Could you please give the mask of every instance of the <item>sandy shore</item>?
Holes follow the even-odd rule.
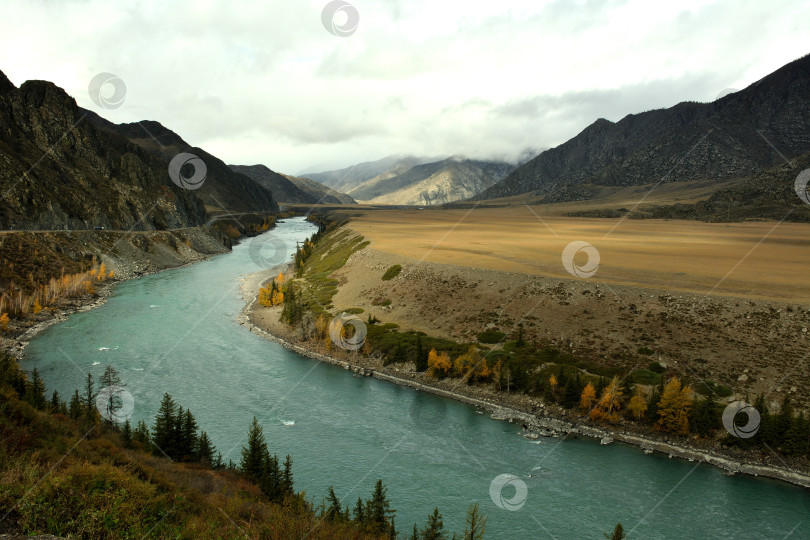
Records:
[[[302,341],[295,330],[279,321],[280,309],[259,306],[255,301],[259,286],[279,273],[280,266],[272,269],[252,274],[243,278],[241,291],[246,304],[239,318],[239,322],[258,335],[306,357],[339,366],[355,373],[455,400],[489,412],[494,419],[508,421],[525,426],[523,433],[528,438],[585,436],[599,440],[603,444],[621,442],[638,447],[646,453],[658,452],[673,458],[681,458],[693,462],[703,462],[720,468],[732,474],[736,473],[767,477],[810,488],[810,474],[788,468],[760,462],[723,451],[719,443],[714,443],[711,448],[703,448],[690,444],[691,440],[684,438],[675,439],[656,432],[640,433],[617,427],[594,426],[576,414],[558,407],[545,405],[538,399],[520,395],[510,395],[490,389],[460,385],[457,381],[428,379],[423,373],[413,372],[409,365],[397,364],[383,367],[381,361],[340,350],[325,355],[319,344]]]

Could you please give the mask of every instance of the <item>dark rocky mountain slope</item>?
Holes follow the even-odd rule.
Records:
[[[559,146],[545,151],[513,172],[501,182],[473,198],[482,200],[524,195],[546,195],[545,202],[580,200],[590,198],[595,191],[587,186],[630,186],[672,181],[743,178],[791,159],[810,149],[810,56],[806,56],[787,65],[741,91],[730,94],[712,103],[683,102],[670,108],[630,115],[615,123],[600,118],[575,137]]]
[[[88,120],[88,116],[64,90],[47,81],[29,81],[16,88],[0,71],[0,228],[63,229],[85,229],[99,227],[118,229],[167,229],[201,225],[207,221],[208,215],[199,197],[174,185],[168,178],[166,162],[120,136],[99,129]]]

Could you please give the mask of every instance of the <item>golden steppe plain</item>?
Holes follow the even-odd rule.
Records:
[[[370,240],[375,249],[421,261],[557,278],[571,278],[563,266],[562,255],[565,246],[574,241],[588,242],[598,250],[600,261],[598,269],[588,282],[687,292],[699,295],[719,295],[802,304],[810,303],[810,225],[782,222],[705,223],[696,221],[575,218],[556,215],[545,206],[514,205],[506,207],[479,207],[471,209],[378,210],[356,213],[348,226]],[[583,265],[588,258],[581,252],[574,262]]]

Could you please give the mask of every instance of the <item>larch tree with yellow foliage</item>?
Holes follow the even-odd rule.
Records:
[[[654,426],[661,431],[684,435],[688,434],[689,430],[689,414],[693,401],[691,388],[687,386],[682,386],[677,377],[673,376],[665,386],[658,405],[658,413],[659,419]]]
[[[9,322],[10,321],[8,313],[2,313],[2,315],[0,315],[0,328],[3,332],[7,331]]]
[[[593,384],[589,382],[585,387],[581,395],[580,402],[580,408],[583,413],[588,413],[593,407],[596,402],[596,390]]]
[[[444,378],[450,373],[452,366],[449,356],[446,352],[437,353],[435,349],[431,349],[428,356],[428,367],[427,374],[432,377],[437,378]]]
[[[615,422],[619,420],[619,411],[621,407],[623,395],[618,376],[614,376],[610,383],[604,390],[596,406],[591,410],[590,415],[591,419],[598,420],[606,420],[610,422]]]
[[[640,386],[637,386],[635,394],[631,399],[628,405],[628,409],[636,420],[640,420],[647,410],[648,406],[647,401]]]

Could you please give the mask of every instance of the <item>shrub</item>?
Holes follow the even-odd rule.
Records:
[[[381,279],[385,281],[391,280],[395,277],[400,273],[402,269],[401,265],[396,264],[392,266],[386,270]]]
[[[654,352],[654,350],[648,347],[644,346],[637,348],[637,350],[638,354],[647,356],[651,356]]]
[[[501,343],[507,335],[503,332],[493,330],[488,330],[478,334],[477,338],[480,343],[490,344]]]

